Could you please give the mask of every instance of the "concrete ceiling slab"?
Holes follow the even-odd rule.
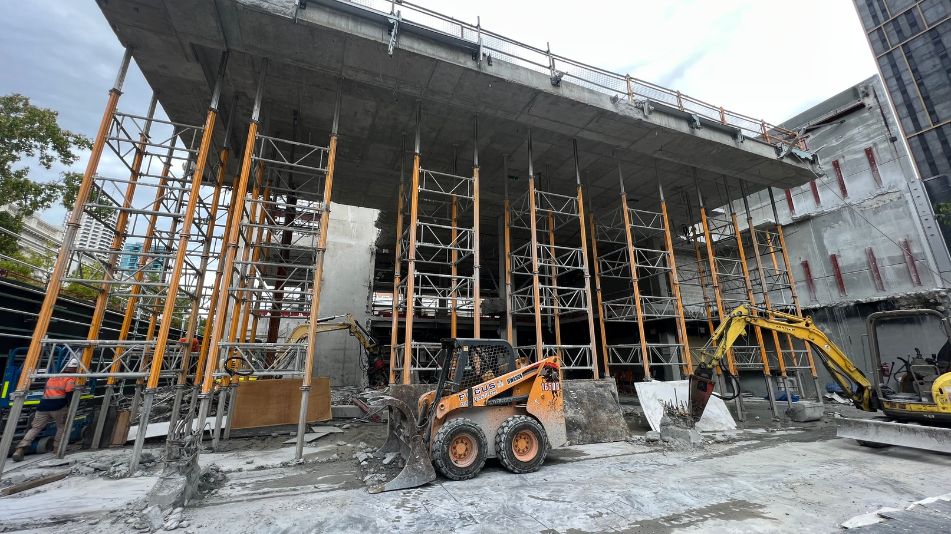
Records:
[[[342,89],[335,201],[381,209],[381,244],[391,242],[402,159],[408,180],[416,104],[422,102],[421,139],[424,168],[471,173],[473,117],[479,115],[483,244],[488,259],[494,256],[504,183],[503,156],[508,155],[509,175],[522,177],[511,183],[513,197],[523,193],[527,169],[526,142],[529,129],[533,130],[536,171],[544,188],[563,194],[574,194],[573,138],[579,141],[582,182],[591,188],[588,198],[594,211],[615,209],[618,202],[617,163],[620,159],[628,194],[644,209],[656,209],[658,181],[665,186],[673,217],[687,220],[686,202],[695,203],[696,194],[688,194],[698,181],[710,206],[725,201],[721,174],[751,182],[751,192],[765,186],[790,187],[815,177],[810,162],[778,158],[776,148],[755,139],[740,140],[729,128],[692,127],[689,115],[658,105],[649,109],[564,81],[555,88],[546,74],[495,58],[492,63],[475,61],[471,45],[402,27],[392,56],[388,54],[389,24],[384,17],[364,16],[348,2],[321,0],[299,10],[294,0],[177,0],[133,1],[99,0],[99,5],[121,42],[134,48],[134,57],[171,119],[192,124],[202,124],[221,51],[231,52],[221,106],[236,117],[231,134],[232,143],[243,144],[258,76],[268,59],[262,129],[265,134],[322,144],[328,139],[338,83]],[[220,120],[215,142],[224,141],[224,120]]]

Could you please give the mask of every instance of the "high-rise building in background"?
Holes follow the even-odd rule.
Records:
[[[951,0],[854,0],[861,20],[890,97],[898,115],[902,132],[907,141],[920,177],[924,180],[940,175],[951,175]]]
[[[946,248],[951,248],[951,0],[854,0],[861,21],[893,107],[899,120],[900,132],[894,132],[906,141],[919,179],[909,184],[913,195],[924,208],[918,210],[932,248],[939,248],[933,242],[940,240]],[[936,259],[943,277],[951,279],[948,262],[936,252]]]
[[[85,212],[82,217],[79,231],[75,248],[86,253],[105,259],[104,251],[108,251],[110,248],[115,235],[113,230],[89,214]],[[110,225],[114,226],[117,215],[115,211],[110,211],[108,214]],[[88,256],[84,255],[83,264],[88,263]]]
[[[125,244],[123,248],[124,253],[120,257],[118,265],[118,269],[122,271],[134,271],[138,270],[143,252],[143,242],[133,242]],[[142,270],[147,271],[161,271],[163,266],[161,258],[155,258]]]

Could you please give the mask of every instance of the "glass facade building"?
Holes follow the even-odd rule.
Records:
[[[951,0],[854,0],[858,13],[888,92],[895,109],[920,177],[925,180],[942,175],[951,175]]]

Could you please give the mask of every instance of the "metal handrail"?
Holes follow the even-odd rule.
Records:
[[[771,144],[780,143],[796,145],[805,151],[805,143],[795,132],[753,117],[729,110],[667,88],[627,75],[617,73],[552,53],[549,47],[541,49],[484,29],[479,21],[473,25],[404,0],[334,0],[337,2],[360,8],[384,17],[397,17],[400,22],[420,26],[431,32],[470,43],[485,56],[515,64],[550,75],[553,85],[558,85],[562,79],[570,79],[576,84],[614,97],[623,95],[631,102],[642,100],[661,102],[680,110],[742,131],[746,136]]]

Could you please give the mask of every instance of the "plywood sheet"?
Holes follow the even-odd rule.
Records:
[[[116,415],[115,423],[110,443],[111,447],[123,446],[126,442],[126,437],[128,436],[131,423],[131,412],[128,410],[119,410]]]
[[[299,416],[302,379],[278,379],[270,380],[243,381],[239,383],[232,425],[232,429],[242,429],[281,425],[296,424]],[[326,421],[331,419],[330,396],[330,379],[326,377],[318,377],[313,380],[308,403],[308,422]]]
[[[637,395],[646,418],[653,430],[660,431],[660,422],[664,413],[662,402],[672,402],[678,405],[688,403],[688,380],[679,381],[662,381],[640,382],[635,384]],[[695,427],[700,431],[723,431],[736,429],[736,423],[723,400],[712,395],[702,417]]]

